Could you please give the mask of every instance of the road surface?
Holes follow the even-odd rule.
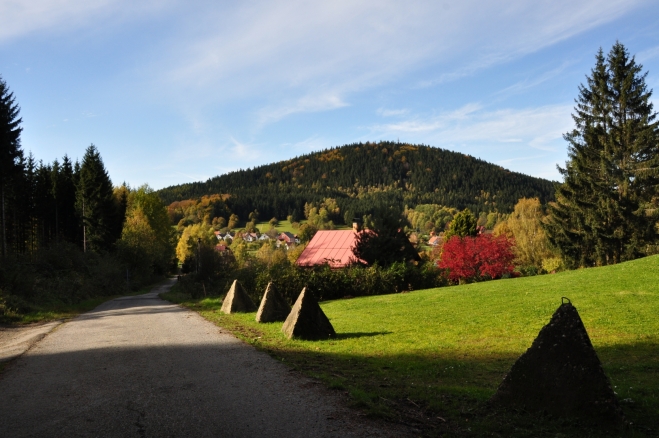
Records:
[[[171,285],[171,282],[148,294],[113,300],[58,327],[12,363],[0,376],[0,437],[42,436],[67,437],[87,436],[116,437],[295,437],[402,436],[404,429],[367,420],[344,406],[340,395],[325,389],[315,382],[300,376],[266,354],[257,351],[193,312],[159,299],[157,295]]]

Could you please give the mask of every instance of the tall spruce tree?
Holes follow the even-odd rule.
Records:
[[[83,239],[83,246],[85,250],[100,251],[109,251],[120,235],[121,219],[118,214],[113,194],[113,189],[111,181],[105,168],[98,149],[92,144],[87,148],[80,167],[77,185],[77,191],[76,208],[82,220],[84,232]]]
[[[20,135],[22,131],[21,124],[22,120],[19,116],[20,108],[16,102],[13,93],[9,89],[5,81],[0,77],[0,192],[2,237],[2,256],[7,257],[7,249],[6,192],[20,175],[22,170],[20,163],[22,152],[20,148]]]
[[[568,263],[574,266],[606,265],[636,258],[647,253],[657,240],[656,225],[657,220],[656,197],[659,191],[659,125],[650,98],[653,91],[647,89],[645,79],[647,74],[619,41],[605,58],[601,48],[596,57],[596,63],[585,85],[580,85],[574,113],[575,128],[563,137],[569,142],[566,168],[557,167],[565,182],[556,186],[556,202],[549,205],[550,215],[546,227],[550,241],[560,250]]]

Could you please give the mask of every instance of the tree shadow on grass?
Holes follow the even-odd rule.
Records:
[[[388,335],[394,333],[389,331],[382,331],[378,332],[369,332],[337,333],[335,339],[339,340],[342,339],[346,339],[366,337],[370,337]]]

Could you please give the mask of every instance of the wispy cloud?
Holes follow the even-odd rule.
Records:
[[[558,67],[545,72],[537,76],[527,78],[501,90],[495,93],[494,96],[507,97],[516,94],[523,93],[562,74],[570,66],[576,63],[573,61],[568,61],[563,63]]]
[[[571,105],[552,105],[535,108],[487,110],[480,104],[470,104],[455,110],[429,116],[416,115],[407,120],[395,123],[377,124],[367,128],[371,137],[384,138],[393,138],[400,137],[411,142],[420,142],[439,147],[470,153],[491,162],[495,162],[520,172],[558,180],[559,175],[555,169],[557,163],[564,163],[566,150],[562,135],[571,129],[573,122],[570,115],[572,110]],[[528,155],[532,149],[537,153]]]
[[[388,109],[380,108],[375,112],[379,115],[383,117],[388,117],[401,116],[405,115],[409,113],[409,109],[392,109],[394,110]]]
[[[641,52],[636,55],[636,59],[641,63],[646,62],[659,56],[659,46],[657,46],[652,48],[645,50]]]
[[[162,79],[167,83],[185,84],[185,95],[202,92],[207,99],[221,101],[259,97],[263,101],[269,102],[261,112],[257,123],[270,123],[296,113],[330,110],[342,107],[354,94],[396,79],[411,71],[432,66],[440,74],[423,82],[424,87],[452,80],[541,49],[624,15],[647,0],[589,0],[577,2],[569,0],[539,1],[511,0],[505,3],[472,0],[446,5],[438,3],[404,4],[394,0],[313,2],[291,0],[286,2],[253,2],[224,7],[220,13],[201,9],[194,31],[172,40],[168,50],[170,56],[156,63],[158,70],[166,73]],[[213,31],[199,32],[199,27]]]
[[[304,112],[315,112],[331,110],[341,108],[349,105],[337,93],[323,93],[316,95],[310,95],[304,96],[289,104],[284,104],[277,107],[269,107],[263,108],[258,111],[258,126],[262,127],[264,125],[278,121],[289,115]]]
[[[541,150],[554,151],[553,142],[562,138],[562,134],[570,129],[572,125],[570,105],[555,105],[526,109],[503,109],[491,111],[484,110],[480,104],[469,104],[455,110],[428,117],[417,116],[401,122],[370,126],[370,131],[376,135],[392,137],[403,134],[423,134],[425,138],[432,138],[437,146],[481,143],[492,145],[499,144],[507,148],[513,143]]]
[[[5,0],[0,3],[0,45],[28,35],[41,32],[58,33],[63,33],[75,31],[81,28],[92,28],[96,30],[100,27],[111,25],[121,22],[152,15],[172,6],[173,0],[149,0],[138,2],[126,0],[90,0],[86,1],[70,0]]]

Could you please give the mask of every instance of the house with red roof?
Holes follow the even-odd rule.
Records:
[[[295,265],[302,266],[313,266],[327,263],[333,268],[339,268],[344,267],[357,261],[352,251],[352,249],[355,243],[357,234],[354,230],[318,230],[297,260]]]
[[[436,235],[429,238],[428,243],[431,246],[437,246],[442,243],[442,237]]]

